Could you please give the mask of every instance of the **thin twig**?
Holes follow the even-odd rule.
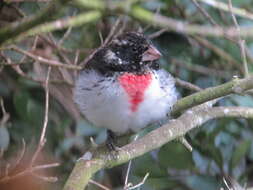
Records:
[[[121,21],[121,17],[119,17],[116,21],[111,30],[110,31],[110,32],[104,41],[101,45],[101,46],[96,49],[86,58],[85,59],[81,64],[82,65],[84,65],[82,66],[86,65],[89,60],[92,59],[92,58],[95,54],[97,52],[102,48],[104,47],[112,40],[113,36],[117,35],[115,34]],[[101,40],[101,37],[99,34],[100,38]]]
[[[128,180],[131,166],[132,162],[132,160],[130,160],[127,167],[126,177],[125,178],[124,189],[127,189],[129,185]]]
[[[195,0],[191,0],[191,1],[199,10],[210,22],[212,25],[218,26],[218,24],[216,22],[209,14],[205,9],[201,7],[199,3]]]
[[[72,27],[69,27],[66,32],[65,32],[63,36],[58,42],[58,46],[61,46],[62,44],[67,38],[70,34],[72,30]]]
[[[126,175],[125,179],[124,188],[125,189],[127,190],[129,186],[128,181],[130,171],[132,162],[132,160],[130,160],[128,164]],[[139,135],[137,134],[134,138],[134,140],[132,141],[136,141],[137,140]]]
[[[56,49],[59,55],[59,57],[63,59],[67,65],[72,65],[72,63],[63,51],[60,47],[62,46],[58,44],[60,43],[58,42],[56,42],[52,34],[53,33],[49,33],[48,38],[52,44],[55,44]],[[66,80],[64,81],[68,81],[68,83],[72,83],[72,80],[69,80],[65,79],[63,72],[65,72],[60,69],[62,68],[59,68],[60,71],[63,76],[62,77]],[[67,37],[66,35],[65,37]]]
[[[29,57],[35,60],[41,62],[39,63],[45,64],[51,66],[58,67],[62,67],[67,69],[78,70],[82,69],[82,67],[68,64],[64,64],[59,62],[55,60],[50,60],[46,58],[36,55],[32,54],[32,53],[21,49],[15,46],[11,46],[9,49],[13,50],[28,56]],[[9,65],[11,65],[10,63]]]
[[[127,188],[127,190],[131,190],[141,186],[144,184],[149,175],[149,173],[147,173],[144,177],[142,181],[138,184],[134,186]]]
[[[6,170],[5,177],[3,177],[0,181],[0,183],[3,183],[13,179],[21,177],[28,174],[31,174],[44,180],[52,182],[56,181],[58,179],[55,177],[50,177],[40,176],[35,173],[34,172],[38,170],[50,168],[59,166],[59,163],[46,164],[42,165],[33,166],[40,152],[44,146],[46,141],[45,137],[48,121],[49,100],[49,86],[48,88],[50,74],[51,70],[51,67],[48,67],[47,78],[46,76],[45,87],[45,112],[43,126],[41,134],[39,143],[35,152],[33,156],[32,157],[31,162],[28,168],[23,171],[11,176],[8,175],[9,171],[9,167],[6,167]],[[25,152],[25,143],[23,139],[23,149],[15,164],[16,165],[18,164],[23,157],[23,156]]]
[[[53,177],[43,176],[35,173],[31,173],[31,175],[44,181],[49,182],[55,182],[59,179],[57,177]]]
[[[230,11],[229,5],[226,4],[220,1],[214,0],[197,0],[200,1],[209,5],[218,9],[220,9],[224,11],[230,12]],[[235,14],[242,17],[253,20],[253,14],[251,12],[245,11],[247,10],[240,8],[234,7],[230,10],[233,12],[233,14]]]
[[[52,42],[52,38],[49,37],[51,36],[42,35],[38,35],[40,39],[44,40],[44,42],[45,42],[53,48],[56,48],[60,50],[65,53],[72,53],[76,51],[73,49],[68,49],[62,46],[58,46],[58,44],[54,42]],[[82,51],[86,53],[90,51],[88,50],[84,50],[85,51]],[[79,51],[81,51],[80,49]]]
[[[147,24],[142,30],[142,27],[140,27],[138,28],[138,32],[144,33],[146,31],[151,27],[152,27],[152,23],[147,23]],[[159,5],[156,9],[154,14],[156,15],[157,13],[157,16],[160,12],[161,7]]]
[[[221,26],[217,24],[211,16],[211,15],[207,14],[209,13],[204,10],[196,0],[191,0],[204,16],[208,19],[211,24],[217,27],[221,27]],[[250,52],[246,46],[245,45],[241,46],[245,48],[241,48],[239,49],[244,49],[243,53],[245,52],[246,55],[241,54],[243,58],[244,63],[245,63],[246,57],[252,62],[253,60],[253,58]],[[234,43],[238,43],[238,41],[233,38],[232,38],[227,35],[225,35],[224,38]],[[225,52],[224,50],[219,50],[218,54],[220,51],[222,54],[222,51]],[[240,44],[238,44],[239,46],[240,48]],[[225,55],[224,52],[223,55]],[[197,37],[196,35],[195,38]],[[230,10],[232,10],[231,8]]]
[[[4,116],[6,113],[7,113],[4,106],[4,102],[2,98],[0,100],[1,109]]]
[[[0,104],[2,112],[2,116],[3,115],[1,120],[0,121],[0,128],[1,126],[1,125],[5,124],[9,119],[10,118],[10,114],[6,112],[4,105],[4,103],[3,98],[0,98]]]
[[[244,77],[247,77],[249,74],[247,61],[245,49],[245,40],[243,40],[240,34],[241,32],[241,30],[236,18],[232,10],[233,10],[232,1],[230,0],[228,0],[228,4],[229,8],[232,18],[233,21],[235,26],[237,29],[239,35],[238,36],[238,44],[240,49],[242,61],[243,61],[244,75]]]
[[[122,23],[121,27],[117,30],[117,32],[114,36],[114,38],[116,38],[124,32],[126,28],[127,24],[127,16],[123,16],[122,19]]]
[[[0,183],[5,183],[11,180],[15,180],[14,179],[22,177],[29,174],[36,175],[34,172],[37,171],[50,168],[59,166],[59,163],[51,163],[53,164],[38,165],[40,166],[29,167],[26,169],[12,176],[8,176],[8,174],[4,177],[0,179]],[[45,178],[42,180],[46,180]]]
[[[78,49],[75,53],[74,63],[72,63],[76,66],[78,63],[80,55],[80,51]],[[76,69],[73,73],[75,78],[76,78],[77,74],[77,73]]]
[[[20,67],[15,67],[21,64],[26,64],[23,62],[24,63],[19,62],[13,63],[9,58],[5,58],[5,62],[0,63],[0,65],[12,66],[15,71],[18,74],[23,77],[29,80],[40,83],[44,83],[45,81],[44,79],[36,78],[34,77],[36,76],[30,76],[23,72]],[[71,86],[73,86],[73,83],[68,82],[70,81],[62,80],[49,80],[49,83],[61,84],[65,84]]]
[[[79,60],[80,52],[78,49],[75,53],[74,65],[77,65]]]
[[[199,87],[198,86],[186,81],[182,80],[178,78],[175,78],[176,82],[176,84],[177,84],[183,87],[184,88],[195,91],[200,91],[203,89]]]
[[[159,37],[159,36],[167,31],[168,31],[169,28],[165,28],[158,30],[158,31],[153,33],[149,35],[148,36],[149,39],[153,39]]]
[[[53,163],[49,164],[45,164],[41,165],[33,166],[32,171],[38,171],[36,170],[46,169],[54,167],[57,167],[61,164],[57,163]]]
[[[21,67],[13,67],[14,70],[21,76],[29,80],[39,83],[44,83],[45,81],[44,79],[36,78],[34,77],[36,76],[30,76],[23,72],[20,68]],[[65,84],[71,86],[69,87],[73,87],[73,83],[65,80],[49,80],[49,83],[56,84]],[[13,66],[14,64],[14,66],[18,64],[12,63]],[[11,64],[7,64],[5,65],[9,65]]]
[[[122,18],[120,16],[116,21],[111,30],[110,31],[109,35],[107,36],[104,42],[103,46],[107,45],[113,38],[113,37],[117,32],[117,30],[121,22]]]
[[[98,32],[98,33],[101,45],[105,42],[104,41],[101,31]]]
[[[206,75],[214,76],[222,78],[231,78],[234,74],[230,72],[230,73],[228,72],[214,69],[205,67],[201,65],[193,64],[189,64],[185,63],[180,60],[176,59],[171,59],[171,63],[179,66],[192,71],[200,73]]]
[[[193,36],[192,36],[194,40],[196,40],[200,45],[205,47],[209,49],[219,56],[219,57],[223,59],[234,66],[235,67],[242,72],[243,72],[243,70],[240,65],[238,61],[231,56],[231,55],[221,48],[217,46],[213,43],[206,39],[202,37],[196,36],[197,35]],[[238,41],[232,40],[229,38],[227,39],[234,43],[238,43],[236,42]]]
[[[45,136],[46,131],[48,122],[48,117],[49,101],[49,89],[48,85],[51,69],[51,67],[48,67],[48,69],[45,85],[45,98],[46,96],[45,105],[45,112],[43,126],[41,134],[39,143],[37,148],[31,160],[31,162],[30,166],[33,166],[34,163],[38,156],[38,155],[43,147],[44,147],[46,141]]]
[[[140,6],[134,6],[129,9],[122,9],[122,3],[116,3],[112,6],[108,6],[111,12],[117,12],[120,8],[121,13],[125,13],[135,19],[139,20],[144,23],[151,24],[155,25],[156,27],[165,28],[170,27],[170,31],[175,31],[173,32],[195,35],[193,34],[199,35],[217,37],[226,37],[224,36],[233,37],[238,36],[238,33],[235,27],[220,27],[210,26],[195,24],[191,24],[159,14],[154,13]],[[253,27],[241,27],[241,36],[248,37],[253,37]],[[84,8],[97,9],[96,5],[91,3],[87,0],[77,1],[77,4]],[[105,12],[108,11],[108,7],[103,3],[99,8],[100,10]],[[99,0],[96,2],[104,2]]]
[[[90,179],[89,182],[90,183],[95,185],[99,187],[104,190],[110,190],[110,189],[103,185],[95,181]]]
[[[245,48],[246,50],[245,40],[240,40],[239,44],[240,44],[241,57],[242,57],[244,72],[244,77],[250,76],[249,75],[248,65],[247,61],[246,54]]]
[[[185,137],[179,137],[179,142],[183,145],[184,145],[191,153],[193,149],[191,145],[186,139]]]
[[[12,168],[15,168],[18,164],[19,166],[19,164],[23,158],[26,150],[26,144],[24,138],[22,138],[22,148],[20,153],[18,157],[17,158],[16,162],[15,162],[13,166],[12,164]]]
[[[35,36],[34,41],[32,46],[32,50],[35,50],[39,39],[39,36]],[[20,62],[22,62],[21,60]]]
[[[4,175],[5,177],[9,177],[9,169],[11,165],[8,163],[7,162],[5,169]],[[0,181],[1,183],[1,179]]]
[[[237,62],[233,59],[233,57],[222,49],[218,48],[218,47],[211,43],[207,40],[198,36],[193,36],[193,38],[203,45],[207,47],[217,54],[218,55],[228,61],[229,63],[233,63],[237,68],[238,66]],[[213,26],[220,27],[222,28],[211,16],[205,9],[201,7],[199,3],[195,0],[191,0],[193,4],[197,7],[202,14],[202,15],[206,17],[207,19]],[[226,39],[232,42],[237,43],[234,39],[229,37],[230,36],[225,36]],[[241,71],[240,67],[239,68]]]

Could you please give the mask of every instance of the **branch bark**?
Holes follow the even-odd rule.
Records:
[[[50,1],[49,5],[44,9],[40,11],[39,12],[37,15],[30,17],[18,22],[12,23],[9,25],[5,27],[0,30],[0,45],[4,43],[6,41],[32,28],[33,27],[43,23],[53,18],[56,14],[69,0],[52,0],[54,1]]]
[[[64,190],[83,190],[88,183],[90,178],[99,170],[105,168],[110,168],[119,165],[144,154],[155,149],[160,147],[168,142],[173,140],[184,135],[184,134],[208,121],[208,120],[217,118],[226,117],[232,117],[253,118],[253,108],[239,107],[215,107],[201,110],[197,110],[185,113],[176,120],[172,120],[167,124],[151,132],[142,138],[127,145],[121,148],[117,155],[117,159],[113,158],[113,156],[105,150],[105,147],[101,147],[95,152],[86,152],[84,156],[76,162],[75,166],[72,172],[63,189]]]
[[[235,79],[231,81],[215,87],[211,87],[199,92],[183,98],[176,102],[171,113],[171,115],[176,116],[180,114],[181,112],[186,110],[192,107],[206,102],[214,99],[234,93],[241,94],[245,91],[253,88],[253,76],[252,76],[242,79],[235,78]]]
[[[195,24],[191,24],[174,19],[167,17],[157,13],[154,13],[135,4],[138,0],[130,0],[118,2],[114,2],[108,1],[106,4],[104,1],[98,0],[88,1],[90,0],[75,0],[74,2],[80,7],[84,7],[84,8],[100,10],[101,12],[113,14],[126,14],[141,22],[148,24],[152,24],[155,26],[162,28],[167,28],[172,31],[189,34],[196,34],[205,36],[222,37],[238,37],[239,35],[243,37],[253,37],[253,27],[241,27],[240,34],[235,26],[230,27],[208,26],[199,25]]]
[[[73,1],[78,8],[82,7],[86,9],[91,9],[96,10],[87,13],[83,13],[78,15],[71,18],[58,20],[54,22],[48,23],[44,23],[51,20],[55,17],[57,12],[68,2],[71,0],[56,0],[50,2],[48,6],[36,15],[32,17],[26,18],[19,22],[12,23],[4,28],[0,29],[0,45],[6,42],[11,42],[17,39],[22,39],[27,36],[41,34],[41,33],[50,32],[71,26],[79,26],[82,24],[98,20],[104,14],[125,14],[130,16],[139,21],[147,24],[151,24],[158,27],[181,33],[191,34],[195,34],[204,36],[223,37],[228,38],[241,36],[242,37],[253,37],[253,27],[241,27],[239,33],[237,27],[203,26],[204,25],[191,24],[167,17],[157,13],[154,13],[137,5],[136,4],[137,0],[129,0],[116,2],[112,1],[92,0],[77,0]]]
[[[48,33],[54,31],[64,29],[70,27],[76,27],[89,23],[97,21],[102,16],[100,12],[98,11],[91,11],[83,13],[70,17],[62,19],[58,19],[58,20],[41,24],[30,29],[25,31],[19,35],[17,35],[4,43],[7,44],[12,43],[12,42],[20,40],[26,37],[33,36],[37,35],[38,34]],[[1,45],[1,41],[0,43]]]

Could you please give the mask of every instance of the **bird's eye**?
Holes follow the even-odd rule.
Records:
[[[152,68],[156,70],[160,69],[160,67],[159,63],[155,62],[152,62],[151,67]]]

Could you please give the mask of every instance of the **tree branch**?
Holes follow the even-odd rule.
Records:
[[[23,50],[22,49],[17,47],[18,46],[12,46],[9,48],[7,49],[13,50],[20,53],[25,55],[31,58],[36,61],[40,62],[40,63],[55,67],[60,67],[68,69],[77,70],[81,70],[82,68],[82,67],[74,65],[66,64],[64,64],[56,60],[51,60],[37,55],[33,54],[30,52]],[[0,65],[15,65],[11,63],[4,64],[6,63],[0,63]],[[17,63],[20,64],[22,63]]]
[[[175,116],[179,114],[181,112],[186,110],[187,109],[192,107],[217,98],[228,95],[234,93],[238,93],[240,94],[247,90],[249,90],[253,88],[253,75],[249,77],[244,79],[240,79],[236,78],[235,79],[231,81],[215,87],[211,87],[199,92],[183,98],[181,99],[175,104],[171,113],[171,115]]]
[[[212,36],[229,38],[232,37],[238,37],[239,35],[243,37],[253,37],[253,27],[241,27],[239,33],[237,27],[203,26],[204,25],[191,24],[167,17],[157,13],[154,13],[137,5],[136,4],[137,0],[129,0],[116,2],[112,1],[92,0],[94,1],[86,0],[74,0],[76,6],[96,10],[87,13],[83,13],[79,15],[69,18],[65,19],[61,19],[57,21],[43,24],[43,23],[48,21],[55,17],[55,12],[59,12],[59,6],[60,8],[71,0],[56,0],[54,1],[50,1],[49,6],[36,15],[32,17],[26,18],[20,22],[16,22],[9,25],[1,29],[0,30],[0,45],[7,41],[10,42],[17,39],[21,39],[27,36],[39,34],[53,31],[59,29],[65,28],[71,26],[78,26],[85,23],[89,22],[94,21],[100,18],[102,14],[124,14],[128,15],[141,22],[142,22],[177,32],[181,33],[194,34],[206,36]],[[249,15],[248,13],[245,15]]]
[[[245,40],[242,39],[240,35],[238,35],[238,41],[237,43],[240,49],[241,54],[241,58],[243,62],[244,74],[245,78],[246,77],[249,75],[248,66],[246,55],[246,49]],[[232,0],[228,0],[228,4],[230,12],[231,12],[231,16],[235,26],[237,29],[239,34],[240,34],[240,30],[241,30],[237,20],[233,12]]]
[[[35,26],[47,21],[53,18],[56,14],[61,9],[63,5],[67,3],[70,0],[52,0],[54,1],[50,1],[49,5],[44,9],[40,11],[39,12],[37,15],[30,17],[18,22],[12,23],[9,25],[5,27],[0,30],[0,45],[4,43],[6,41],[30,29]]]
[[[241,27],[240,34],[235,26],[230,27],[210,26],[206,26],[194,24],[191,24],[167,17],[157,13],[154,13],[135,4],[136,0],[121,1],[117,2],[113,2],[109,1],[106,3],[104,1],[98,0],[88,1],[90,0],[74,0],[78,7],[79,6],[90,9],[96,9],[108,14],[108,13],[113,14],[126,14],[144,23],[151,24],[163,28],[167,28],[170,30],[181,33],[196,34],[205,36],[226,37],[226,38],[231,37],[236,37],[239,35],[243,37],[253,37],[253,27]]]
[[[197,0],[202,2],[207,4],[208,4],[208,5],[221,10],[225,11],[230,12],[230,11],[239,16],[249,19],[253,20],[253,14],[250,12],[249,12],[245,9],[234,7],[230,10],[229,5],[220,1],[214,0]]]
[[[98,171],[103,168],[110,168],[119,165],[144,154],[155,149],[160,147],[168,142],[173,140],[183,135],[188,132],[194,128],[203,124],[209,120],[217,118],[226,117],[232,117],[253,118],[253,108],[239,107],[216,107],[200,110],[196,110],[189,112],[185,113],[176,120],[172,120],[167,124],[151,132],[142,138],[127,145],[121,148],[117,155],[117,159],[113,158],[113,156],[105,150],[105,147],[101,147],[95,152],[86,152],[83,158],[77,161],[73,170],[63,189],[64,190],[83,190],[88,183],[90,178]]]
[[[19,35],[17,35],[11,39],[6,42],[7,43],[12,43],[13,41],[17,41],[29,36],[33,36],[39,34],[48,33],[53,31],[58,30],[64,29],[70,27],[75,27],[88,23],[93,22],[97,20],[102,16],[100,12],[98,11],[91,11],[83,13],[82,13],[78,15],[62,19],[59,19],[55,21],[44,23],[46,24],[41,24],[35,27],[25,31]]]

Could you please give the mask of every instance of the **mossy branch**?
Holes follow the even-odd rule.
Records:
[[[74,168],[63,189],[64,190],[83,190],[86,186],[91,178],[95,173],[101,169],[106,168],[110,168],[119,165],[144,154],[155,149],[160,147],[170,141],[182,136],[194,128],[201,125],[211,119],[223,117],[232,117],[253,118],[253,108],[231,107],[217,107],[191,112],[187,112],[181,116],[176,120],[172,120],[167,124],[151,132],[142,138],[127,145],[121,148],[122,149],[118,152],[117,159],[112,158],[111,154],[107,152],[101,152],[98,154],[91,152],[86,152],[83,158],[79,159],[76,163]]]
[[[155,26],[162,28],[167,28],[170,30],[181,33],[192,34],[196,34],[205,36],[222,37],[238,37],[239,35],[243,37],[253,37],[253,27],[249,26],[250,27],[240,27],[240,32],[238,32],[237,28],[233,26],[231,27],[210,26],[206,26],[194,24],[191,24],[167,17],[157,13],[154,13],[137,5],[138,0],[129,0],[117,2],[113,1],[113,2],[109,1],[105,2],[100,0],[92,0],[94,1],[86,0],[75,0],[74,2],[80,7],[91,9],[96,9],[101,11],[105,13],[116,14],[125,14],[130,16],[135,19],[147,24],[152,24]]]
[[[62,19],[59,19],[55,21],[44,23],[46,24],[41,24],[18,35],[8,40],[5,44],[9,44],[22,39],[29,36],[34,36],[40,34],[51,32],[57,30],[64,29],[70,27],[74,27],[81,26],[81,25],[97,21],[98,19],[102,17],[101,13],[99,11],[93,10],[95,11],[90,11],[83,13],[79,14],[75,16]]]
[[[183,98],[181,99],[175,104],[171,113],[171,115],[175,116],[179,114],[181,112],[196,105],[198,105],[217,98],[228,95],[233,93],[237,93],[240,94],[247,90],[252,89],[253,87],[253,75],[249,77],[244,79],[240,79],[236,78],[231,81],[221,85],[215,87],[211,87],[199,92]]]
[[[89,22],[98,20],[103,15],[112,15],[123,14],[131,16],[134,19],[147,24],[152,24],[155,26],[162,28],[167,28],[170,30],[181,33],[203,35],[203,36],[228,37],[235,37],[239,36],[246,37],[253,37],[253,27],[241,27],[239,33],[236,27],[202,26],[204,25],[191,24],[167,17],[157,13],[154,13],[138,5],[138,0],[115,1],[89,0],[76,0],[72,1],[68,0],[56,0],[50,1],[49,5],[44,9],[34,16],[26,18],[18,22],[12,23],[4,28],[0,29],[0,46],[7,41],[12,42],[16,39],[22,39],[27,36],[39,34],[65,28],[70,26],[75,27]],[[59,11],[67,2],[72,2],[79,8],[92,9],[93,11],[81,14],[68,19],[63,19],[50,23],[47,22],[51,20],[56,16]]]
[[[39,13],[31,17],[26,18],[20,21],[18,21],[0,29],[0,45],[4,43],[6,41],[12,38],[17,36],[22,33],[36,26],[45,22],[47,22],[51,19],[54,18],[59,11],[69,0],[52,0],[47,7],[40,11],[39,12]]]

